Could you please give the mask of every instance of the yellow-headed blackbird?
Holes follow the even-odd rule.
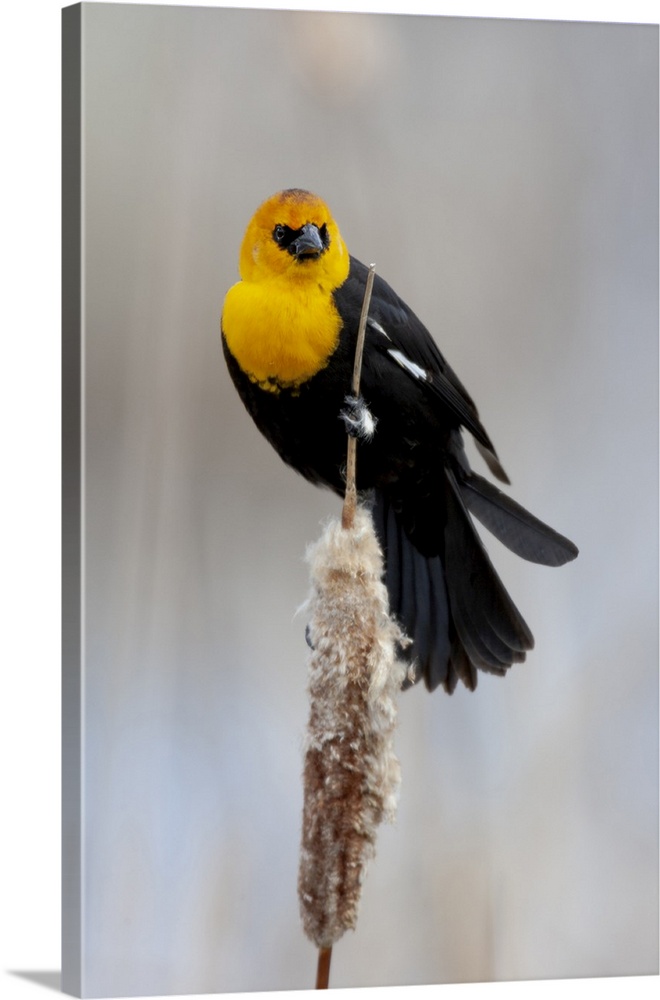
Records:
[[[360,399],[349,397],[356,339],[368,268],[350,255],[327,205],[317,196],[297,188],[277,193],[259,207],[249,224],[240,251],[240,280],[226,294],[222,317],[223,346],[229,372],[250,415],[283,460],[312,482],[343,494],[347,430],[359,436],[357,487],[372,498],[374,519],[384,553],[391,609],[413,642],[409,650],[415,681],[423,676],[430,691],[440,684],[450,693],[460,678],[470,690],[477,684],[477,669],[503,675],[512,663],[522,661],[535,640],[500,581],[472,523],[471,514],[512,551],[530,561],[557,566],[575,558],[578,548],[470,469],[460,432],[468,429],[494,477],[509,482],[473,402],[423,324],[382,278],[375,276],[363,356]]]

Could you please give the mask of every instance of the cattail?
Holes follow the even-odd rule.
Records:
[[[354,432],[348,443],[346,491],[341,521],[332,520],[307,553],[311,579],[311,595],[308,602],[309,678],[310,713],[305,744],[303,824],[298,889],[304,931],[319,948],[317,987],[327,987],[332,946],[346,930],[356,927],[361,888],[369,860],[375,855],[376,828],[382,820],[394,820],[401,771],[393,749],[397,696],[406,673],[396,650],[409,642],[389,614],[387,590],[383,582],[383,557],[369,510],[358,505],[355,485],[356,439]],[[357,343],[351,405],[363,406],[361,415],[348,421],[352,427],[366,427],[365,438],[373,433],[374,422],[358,396],[362,349],[374,272],[373,264],[368,278]]]
[[[405,640],[396,623],[389,617],[387,591],[382,580],[383,560],[369,511],[359,506],[350,529],[333,520],[307,554],[311,569],[309,690],[311,705],[305,748],[303,829],[299,879],[299,895],[303,925],[307,936],[321,949],[329,948],[346,930],[355,928],[362,883],[367,863],[375,854],[376,827],[383,820],[394,820],[401,769],[393,750],[397,694],[405,677],[405,668],[396,658],[397,644]]]

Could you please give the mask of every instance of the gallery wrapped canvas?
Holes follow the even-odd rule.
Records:
[[[294,990],[314,987],[318,942],[305,936],[298,893],[309,701],[308,571],[304,554],[341,510],[341,499],[294,474],[256,430],[234,388],[223,357],[220,324],[225,293],[238,279],[239,248],[254,208],[275,191],[303,187],[328,199],[352,255],[370,262],[419,317],[477,405],[519,501],[576,541],[581,556],[561,569],[546,570],[517,558],[483,531],[483,542],[534,633],[535,647],[503,677],[480,672],[477,690],[427,691],[421,683],[388,693],[398,721],[386,757],[401,773],[395,822],[380,825],[354,928],[335,939],[330,985],[337,988],[648,975],[658,971],[657,593],[658,33],[655,26],[84,2],[63,10],[63,989],[83,998]],[[391,771],[384,785],[389,817],[399,774]],[[465,443],[472,467],[489,476],[477,448]]]

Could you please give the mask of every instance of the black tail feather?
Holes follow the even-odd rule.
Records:
[[[447,593],[442,562],[440,556],[433,556],[424,561],[428,569],[430,585],[429,599],[429,611],[432,625],[431,629],[432,643],[423,671],[427,688],[433,691],[440,683],[447,684],[450,658],[450,623]]]
[[[406,682],[406,687],[423,677],[427,688],[432,691],[441,684],[451,694],[459,679],[472,691],[476,686],[478,669],[503,676],[513,663],[525,661],[526,651],[534,646],[533,636],[500,580],[473,525],[463,497],[463,484],[447,469],[444,503],[439,503],[436,531],[440,537],[439,555],[423,555],[411,542],[392,503],[382,492],[375,492],[374,519],[386,559],[386,578],[391,610],[413,644],[403,655],[414,665],[415,676]]]
[[[449,694],[453,693],[459,680],[471,691],[475,691],[477,684],[477,669],[471,661],[458,637],[456,635],[452,644],[447,680],[444,685],[445,691]]]
[[[461,496],[468,510],[496,537],[513,552],[526,560],[549,566],[561,566],[575,558],[578,553],[577,547],[569,540],[541,521],[481,476],[458,469],[456,478],[459,485]]]
[[[500,672],[521,658],[513,657],[515,653],[523,654],[534,646],[533,636],[502,584],[471,521],[453,473],[447,468],[446,477],[448,488],[446,493],[447,517],[445,532],[445,566],[452,616],[459,636],[470,654],[470,642],[480,651],[500,648],[498,639],[506,646],[507,654],[504,658],[486,653],[480,666]]]
[[[386,564],[385,580],[388,590],[391,611],[408,637],[413,640],[413,645],[401,653],[414,665],[415,673],[414,680],[406,680],[405,688],[423,677],[430,691],[446,681],[450,652],[448,603],[442,562],[439,556],[425,557],[410,542],[392,506],[382,493],[377,491],[373,513],[375,525],[383,548]]]

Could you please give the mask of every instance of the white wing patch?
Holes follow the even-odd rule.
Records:
[[[382,325],[372,318],[370,316],[368,319],[368,324],[371,328],[385,337],[389,340],[391,339]]]
[[[387,353],[405,370],[419,380],[424,381],[428,381],[429,377],[428,373],[418,365],[410,360],[400,351],[391,347]],[[392,341],[384,327],[374,319],[369,316],[368,324],[372,329],[383,336],[390,342]]]
[[[418,365],[406,357],[401,351],[394,349],[389,349],[387,353],[405,370],[407,371],[417,379],[423,381],[427,381],[429,377],[427,372]]]

